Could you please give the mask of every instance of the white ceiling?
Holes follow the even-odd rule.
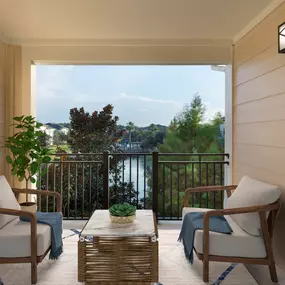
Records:
[[[113,40],[126,39],[231,39],[237,34],[272,1],[268,0],[0,0],[0,31],[4,37],[21,42],[21,40],[84,40],[109,39]]]

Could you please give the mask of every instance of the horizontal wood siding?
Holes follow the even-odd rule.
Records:
[[[235,44],[234,51],[234,66],[233,131],[233,179],[236,184],[244,175],[248,175],[266,182],[279,185],[282,190],[282,201],[285,202],[285,54],[278,54],[277,41],[278,41],[277,30],[278,25],[285,21],[285,3],[283,3],[239,41]],[[284,245],[285,235],[285,207],[283,207],[276,229],[274,240],[274,248],[277,264],[285,270],[285,249]]]

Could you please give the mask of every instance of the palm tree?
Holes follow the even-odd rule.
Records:
[[[127,123],[126,128],[128,130],[129,134],[129,146],[131,149],[131,134],[134,129],[135,131],[135,126],[133,122],[131,122],[131,121]]]
[[[156,125],[152,123],[151,125],[150,123],[149,129],[150,127],[150,132],[153,134],[159,130],[159,129]]]

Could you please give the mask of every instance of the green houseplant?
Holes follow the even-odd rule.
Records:
[[[34,117],[30,116],[22,116],[13,118],[14,122],[12,125],[16,130],[16,133],[12,136],[8,137],[4,146],[11,151],[6,157],[7,162],[11,165],[11,171],[12,175],[16,176],[20,182],[25,181],[26,188],[28,188],[29,182],[36,183],[35,176],[39,174],[41,165],[43,163],[47,163],[51,161],[51,157],[50,156],[51,152],[49,148],[42,146],[40,138],[46,134],[39,129],[43,125],[36,121]],[[35,207],[35,203],[28,202],[28,194],[26,194],[26,202],[21,204],[22,208],[29,206]],[[26,207],[25,210],[29,210]]]
[[[124,203],[120,204],[116,204],[110,207],[109,210],[109,211],[111,222],[116,223],[124,224],[126,223],[130,223],[135,219],[136,215],[136,207],[127,203]]]

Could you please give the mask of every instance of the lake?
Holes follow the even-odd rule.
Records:
[[[145,174],[145,170],[149,169],[150,166],[151,168],[151,162],[146,159],[146,161],[143,156],[139,156],[138,160],[136,155],[136,157],[132,157],[132,159],[128,158],[124,161],[124,181],[127,182],[133,182],[134,188],[134,189],[139,191],[139,199],[144,198],[144,188],[146,191],[149,189],[147,175]],[[120,166],[123,166],[123,163],[119,163]]]

